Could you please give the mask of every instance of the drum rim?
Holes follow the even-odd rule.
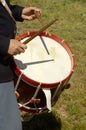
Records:
[[[69,74],[62,80],[57,82],[51,83],[42,83],[41,82],[41,87],[46,88],[52,88],[56,86],[60,83],[65,81],[70,78],[73,72],[74,72],[75,64],[75,60],[73,52],[69,45],[66,43],[68,42],[66,42],[60,37],[56,35],[47,33],[48,32],[43,32],[39,35],[42,36],[44,36],[50,38],[51,38],[56,41],[58,41],[58,43],[64,47],[68,53],[70,57],[71,61],[71,70]],[[40,82],[34,80],[28,77],[23,74],[22,75],[22,80],[28,84],[29,81],[29,84],[35,87],[37,87],[40,83]],[[19,41],[28,36],[31,36],[35,34],[36,32],[37,34],[37,30],[29,32],[26,32],[16,37],[17,41],[18,39]],[[16,64],[14,60],[15,67],[14,70],[18,77],[21,73],[22,73],[18,66]]]

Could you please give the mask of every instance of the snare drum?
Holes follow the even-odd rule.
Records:
[[[36,37],[28,43],[27,44],[27,48],[25,52],[14,56],[14,60],[15,66],[14,70],[16,75],[15,77],[16,81],[16,88],[19,94],[18,102],[20,110],[23,110],[29,112],[39,112],[47,110],[51,110],[51,108],[57,101],[62,91],[66,86],[67,85],[74,70],[74,54],[73,54],[71,49],[65,41],[58,36],[51,34],[45,33],[47,32],[43,32],[40,34],[41,35]],[[22,42],[26,40],[28,38],[32,36],[37,32],[35,31],[31,31],[33,32],[27,32],[23,34],[18,36],[17,39]]]

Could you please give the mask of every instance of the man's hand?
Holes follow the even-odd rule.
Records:
[[[12,55],[21,54],[19,53],[24,53],[26,48],[27,48],[25,44],[24,46],[24,44],[19,42],[19,41],[15,39],[11,39],[10,42],[8,50],[8,54]]]
[[[35,12],[37,12],[37,13],[40,17],[41,13],[41,10],[35,7],[25,7],[22,12],[22,16],[21,17],[25,20],[32,20],[36,18]]]

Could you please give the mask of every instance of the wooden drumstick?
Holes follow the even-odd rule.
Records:
[[[35,14],[38,20],[43,27],[44,25],[44,24],[41,18],[41,17],[37,11],[34,11]],[[46,51],[48,55],[50,54],[48,49],[42,37],[40,37],[41,40]],[[30,6],[32,6],[31,3]]]
[[[38,20],[43,27],[44,25],[44,24],[41,18],[41,17],[37,11],[34,11],[35,14]]]
[[[55,22],[58,20],[56,19],[54,19],[54,20],[44,26],[35,34],[31,37],[26,39],[23,43],[23,44],[27,44],[29,42],[37,36],[39,35],[50,26]],[[48,49],[42,37],[40,37],[42,41],[44,47],[48,55],[50,54]]]
[[[44,24],[41,18],[41,17],[37,11],[34,11],[35,15],[42,26],[44,26]],[[30,2],[30,7],[32,7],[32,4]]]
[[[53,20],[47,24],[42,27],[38,32],[31,37],[26,39],[23,43],[24,44],[26,44],[32,40],[37,36],[39,35],[50,26],[59,19],[55,19]]]
[[[34,11],[35,14],[41,25],[44,26],[44,24],[42,20],[37,11]],[[48,49],[42,37],[40,37],[41,40],[46,51],[48,55],[50,54]]]

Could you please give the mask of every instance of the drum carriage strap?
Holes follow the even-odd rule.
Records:
[[[22,72],[19,76],[19,77],[15,86],[15,91],[17,91],[19,84],[21,80],[21,77],[23,73]]]
[[[19,77],[15,86],[15,93],[17,100],[19,97],[19,93],[17,91],[19,84],[21,80],[21,75],[22,77],[23,71],[19,76]]]
[[[35,104],[33,105],[38,104],[40,103],[40,99],[36,99],[38,93],[41,87],[41,83],[40,83],[37,88],[33,96],[29,101],[22,105],[24,106],[30,104],[28,103],[33,103]],[[15,86],[15,93],[18,100],[19,94],[17,91],[19,84],[20,83],[23,72],[19,75],[19,77]]]
[[[70,83],[68,83],[68,82],[70,78],[68,79],[64,82],[60,82],[55,91],[52,98],[52,106],[53,106],[60,96],[64,89],[68,89],[70,87]]]
[[[42,88],[43,93],[44,92],[46,99],[46,106],[49,111],[51,111],[51,92],[50,88]]]

